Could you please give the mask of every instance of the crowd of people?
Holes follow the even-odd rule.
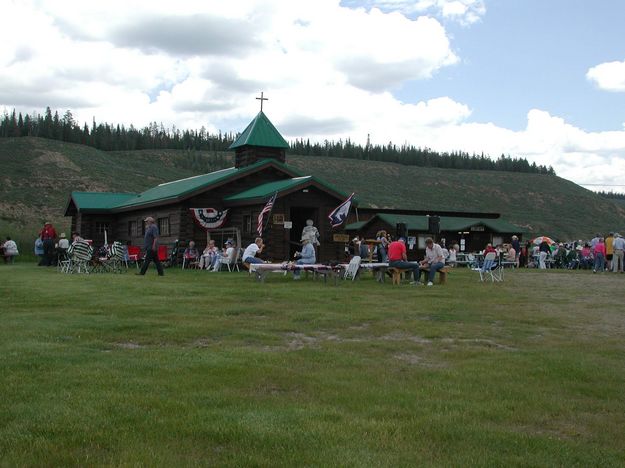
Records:
[[[494,251],[500,260],[517,267],[538,268],[588,269],[595,273],[608,271],[624,273],[625,238],[621,234],[611,232],[605,236],[598,234],[588,241],[555,242],[548,238],[538,238],[521,244],[517,236],[512,236],[511,242],[494,246],[489,242],[480,253],[484,255]],[[425,256],[420,262],[409,262],[406,256],[406,237],[392,238],[386,231],[382,230],[376,234],[375,243],[356,236],[349,244],[348,255],[353,256],[357,255],[364,259],[375,257],[377,262],[387,263],[391,266],[413,271],[413,284],[421,284],[421,277],[427,273],[427,285],[432,285],[436,271],[446,265],[455,266],[461,253],[459,245],[453,241],[447,249],[444,243],[437,243],[431,238],[425,239]],[[233,239],[227,239],[223,247],[219,248],[214,240],[210,240],[202,253],[197,249],[194,241],[190,241],[183,254],[185,263],[214,272],[220,271],[223,262],[228,262],[240,257],[234,253],[239,249]],[[39,266],[53,266],[64,260],[71,245],[64,232],[58,236],[52,222],[46,222],[40,231],[34,246]],[[144,244],[145,258],[141,269],[137,274],[144,275],[153,261],[158,273],[161,277],[164,273],[158,257],[159,232],[153,217],[147,217]],[[301,240],[301,250],[295,253],[294,265],[316,264],[316,248],[320,245],[319,232],[309,219],[303,230]],[[240,259],[244,264],[264,263],[260,256],[265,246],[262,238],[258,237],[244,249]],[[0,251],[5,263],[12,263],[19,252],[16,242],[8,236],[0,245]],[[83,240],[78,232],[72,232],[71,243]],[[299,271],[294,271],[294,279],[299,279]]]
[[[606,237],[598,233],[590,240],[578,240],[570,242],[550,242],[544,241],[539,244],[528,242],[522,247],[519,260],[519,266],[523,267],[544,269],[549,267],[553,268],[574,269],[583,269],[592,270],[593,273],[610,271],[623,273],[625,271],[624,264],[625,238],[619,233],[610,232]]]

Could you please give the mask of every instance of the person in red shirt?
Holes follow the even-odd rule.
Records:
[[[412,270],[414,279],[410,284],[417,284],[420,272],[419,263],[412,262],[408,262],[406,251],[405,240],[403,237],[398,240],[390,243],[388,247],[388,255],[389,267],[392,267],[402,269]]]
[[[46,222],[40,232],[39,235],[43,243],[43,248],[44,252],[42,260],[39,264],[41,266],[49,266],[53,265],[54,260],[55,246],[55,240],[57,236],[56,232],[51,222]]]
[[[603,272],[605,271],[605,267],[606,249],[603,237],[600,237],[598,241],[593,248],[594,260],[594,264],[593,273],[596,273],[598,271]]]

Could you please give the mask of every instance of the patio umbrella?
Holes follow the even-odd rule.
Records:
[[[545,241],[550,245],[555,244],[555,240],[554,242],[550,237],[544,236],[538,236],[540,237],[536,237],[532,242],[533,244],[538,245]]]

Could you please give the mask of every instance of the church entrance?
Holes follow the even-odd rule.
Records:
[[[301,250],[301,244],[300,242],[303,228],[306,226],[306,220],[311,219],[313,220],[315,226],[318,226],[318,209],[309,207],[290,207],[290,219],[292,223],[292,228],[290,231],[290,241],[289,258],[293,259],[295,252]]]

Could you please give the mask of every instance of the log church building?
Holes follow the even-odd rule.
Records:
[[[320,245],[317,250],[318,261],[344,260],[346,241],[359,234],[367,238],[374,236],[377,230],[384,229],[394,235],[399,224],[416,245],[408,257],[415,258],[425,237],[432,234],[426,213],[407,210],[378,210],[362,207],[356,212],[353,208],[346,223],[338,228],[332,228],[328,215],[350,195],[350,187],[336,187],[310,174],[303,174],[287,164],[286,153],[289,145],[263,112],[262,109],[229,148],[235,151],[235,167],[160,184],[141,193],[71,192],[64,216],[72,216],[71,229],[100,246],[105,242],[105,232],[109,242],[117,240],[126,244],[143,245],[144,218],[151,216],[156,220],[161,234],[161,243],[172,245],[178,240],[194,240],[201,251],[210,238],[222,246],[226,239],[234,239],[239,246],[245,248],[257,235],[257,217],[269,199],[275,194],[276,199],[262,234],[266,245],[262,258],[278,262],[293,258],[294,251],[300,250],[300,238],[307,219],[312,219],[320,234]],[[463,241],[464,250],[480,249],[489,241],[508,241],[513,234],[519,234],[519,228],[500,219],[498,214],[478,213],[431,213],[440,216],[440,231],[436,237]]]

